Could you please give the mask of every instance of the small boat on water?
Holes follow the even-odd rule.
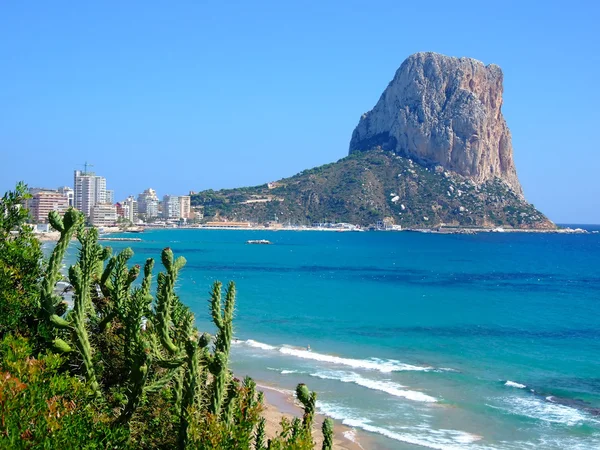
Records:
[[[272,242],[268,240],[262,239],[260,240],[249,240],[245,243],[250,244],[261,244],[265,245],[272,244]]]
[[[98,240],[99,241],[142,241],[142,239],[140,238],[135,238],[115,237],[99,237]]]

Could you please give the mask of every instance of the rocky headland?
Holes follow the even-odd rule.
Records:
[[[498,178],[503,181],[517,194],[523,195],[513,160],[513,151],[510,132],[501,111],[503,99],[503,73],[497,65],[485,65],[481,62],[470,58],[457,58],[429,52],[414,54],[404,61],[373,109],[362,116],[352,135],[350,153],[381,148],[412,159],[426,165],[440,165],[445,169],[467,177],[479,184]]]
[[[503,76],[501,68],[469,58],[458,58],[427,52],[412,55],[404,61],[372,110],[362,115],[350,141],[349,155],[337,162],[301,172],[295,176],[260,186],[216,191],[204,191],[192,196],[192,204],[204,206],[206,219],[215,220],[246,220],[259,223],[276,220],[286,223],[303,224],[318,222],[347,222],[364,226],[383,221],[408,227],[437,227],[441,225],[465,227],[504,227],[524,229],[554,229],[555,225],[525,200],[515,167],[510,131],[502,114]]]

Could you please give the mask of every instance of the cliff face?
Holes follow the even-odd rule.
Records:
[[[501,112],[503,88],[503,75],[500,67],[492,64],[487,66],[476,60],[468,58],[456,58],[428,52],[414,54],[404,61],[373,109],[362,116],[358,125],[354,130],[350,144],[350,153],[372,150],[376,148],[388,150],[427,165],[436,164],[470,179],[479,184],[499,178],[518,195],[522,197],[522,190],[515,169],[510,132]]]
[[[193,205],[204,206],[205,217],[212,219],[247,220],[260,223],[276,219],[284,223],[307,224],[315,222],[347,222],[366,226],[385,219],[405,227],[432,228],[439,226],[494,227],[500,226],[522,229],[552,229],[556,226],[524,199],[514,166],[511,136],[501,112],[503,87],[503,77],[500,67],[465,58],[454,58],[432,53],[418,53],[408,58],[401,66],[372,111],[364,114],[353,133],[350,145],[350,155],[335,163],[304,171],[294,176],[266,185],[229,190],[201,192],[191,197]]]

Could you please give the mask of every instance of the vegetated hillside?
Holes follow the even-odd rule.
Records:
[[[204,205],[205,218],[209,220],[241,220],[262,223],[275,220],[285,224],[311,224],[317,222],[344,222],[366,226],[387,218],[404,227],[435,227],[440,225],[490,227],[501,226],[519,228],[555,228],[554,224],[499,179],[479,185],[467,178],[445,170],[440,166],[425,167],[389,151],[373,150],[353,154],[337,162],[311,169],[269,185],[214,191],[202,191],[192,196],[192,205]]]

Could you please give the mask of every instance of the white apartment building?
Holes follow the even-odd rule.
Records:
[[[74,207],[83,213],[86,217],[90,217],[92,209],[94,205],[106,202],[106,180],[104,177],[96,176],[94,172],[84,172],[77,170],[74,173]]]
[[[106,190],[105,199],[105,203],[114,204],[114,190]]]
[[[137,200],[138,204],[138,213],[146,218],[154,218],[158,216],[158,208],[159,200],[155,190],[149,188],[139,195]]]
[[[136,223],[138,219],[138,203],[133,196],[129,196],[126,200],[121,203],[123,207],[124,213],[124,218],[128,220],[133,223]]]
[[[165,195],[163,198],[162,208],[163,206],[163,218],[168,219],[166,220],[173,219],[181,219],[180,209],[180,205],[179,196]]]
[[[157,199],[148,199],[146,203],[146,212],[145,214],[146,218],[153,218],[158,217],[159,213],[159,200]],[[138,207],[139,209],[139,204]]]
[[[117,213],[116,206],[111,204],[105,203],[98,203],[91,208],[90,221],[93,226],[114,226],[117,221]]]

